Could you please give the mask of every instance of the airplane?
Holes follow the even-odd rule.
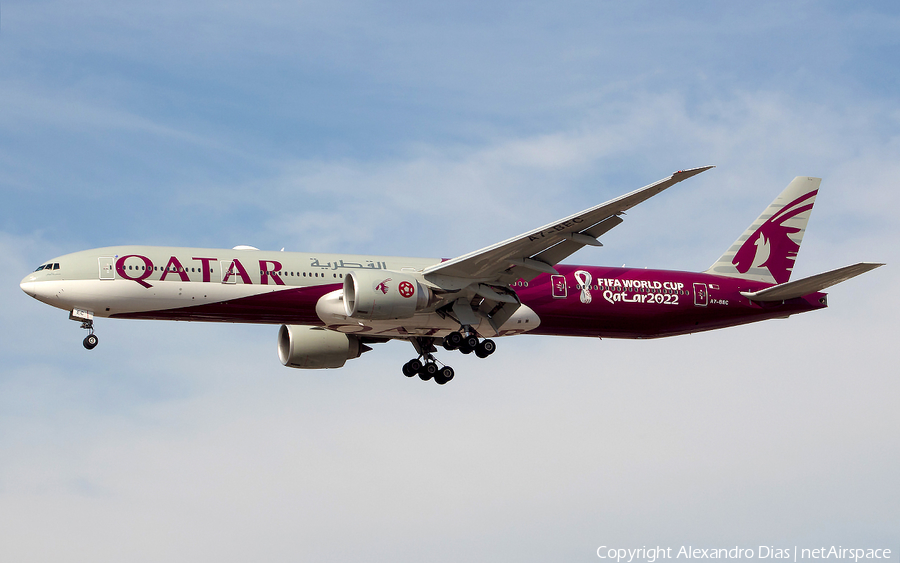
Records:
[[[623,222],[626,210],[713,166],[681,170],[647,186],[523,234],[453,259],[438,259],[267,251],[244,245],[229,249],[116,246],[71,253],[49,260],[23,279],[19,287],[28,295],[63,310],[89,332],[82,343],[89,351],[99,343],[93,328],[94,317],[278,324],[277,349],[281,364],[294,368],[336,368],[372,349],[370,345],[395,340],[410,341],[417,355],[402,366],[402,374],[443,385],[454,378],[454,369],[436,359],[437,347],[487,358],[497,349],[492,338],[524,334],[643,339],[694,333],[793,315],[827,307],[826,289],[884,264],[862,262],[795,281],[789,280],[822,179],[797,176],[707,271],[697,273],[637,268],[564,265],[560,262],[585,246],[603,246],[598,239]]]

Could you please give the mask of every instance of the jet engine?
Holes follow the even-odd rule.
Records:
[[[417,281],[415,277],[404,273],[383,270],[377,271],[355,271],[350,272],[345,276],[343,288],[343,299],[345,312],[348,317],[367,320],[382,320],[410,318],[418,311],[427,307],[432,299],[432,292]]]
[[[339,368],[343,366],[347,360],[359,357],[361,353],[371,348],[361,343],[357,337],[329,330],[322,327],[299,325],[282,325],[279,331],[278,340],[278,353],[280,361],[287,367],[308,369]]]

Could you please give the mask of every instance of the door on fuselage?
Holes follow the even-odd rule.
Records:
[[[98,257],[99,267],[99,279],[104,280],[111,280],[115,278],[114,257]]]
[[[552,297],[558,299],[567,297],[567,286],[566,279],[564,275],[551,275],[551,285]]]
[[[702,283],[693,283],[694,298],[694,302],[695,306],[700,306],[705,307],[708,303],[708,292],[706,284]]]

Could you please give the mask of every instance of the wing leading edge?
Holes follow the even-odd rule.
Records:
[[[705,166],[677,172],[668,177],[647,186],[531,231],[476,251],[427,268],[423,273],[426,280],[447,282],[451,277],[461,281],[507,284],[520,278],[530,280],[542,273],[556,273],[555,265],[586,245],[602,246],[597,238],[624,221],[618,215],[672,186],[713,167]]]

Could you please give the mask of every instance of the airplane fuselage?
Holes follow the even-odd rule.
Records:
[[[138,246],[116,246],[77,252],[54,259],[22,280],[23,291],[58,309],[87,311],[98,317],[325,326],[336,331],[397,338],[419,335],[441,337],[459,328],[459,323],[427,308],[406,319],[369,321],[347,318],[340,306],[329,306],[330,294],[340,293],[346,275],[352,271],[383,271],[386,280],[395,272],[419,273],[442,260],[438,259],[221,249]],[[509,284],[523,305],[498,331],[499,336],[524,333],[612,338],[650,338],[703,331],[778,317],[826,307],[825,293],[815,293],[786,301],[759,303],[740,294],[761,290],[773,284],[746,279],[691,272],[559,264],[556,274],[541,274],[529,281],[519,280]]]

